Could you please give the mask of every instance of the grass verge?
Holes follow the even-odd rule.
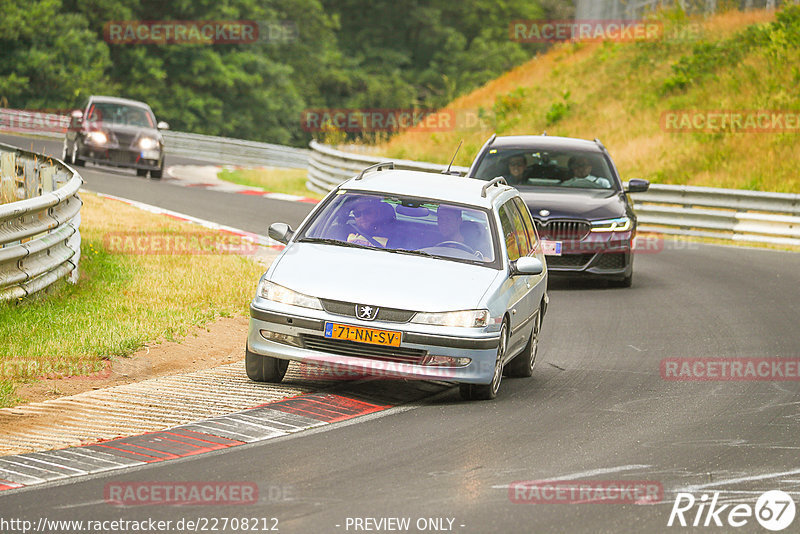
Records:
[[[219,179],[245,186],[260,188],[266,191],[302,196],[321,200],[322,196],[306,188],[307,170],[303,169],[271,168],[265,167],[263,168],[241,168],[231,169],[223,168],[217,175]]]
[[[146,343],[162,340],[180,340],[195,326],[202,325],[217,318],[246,313],[260,275],[265,268],[244,257],[226,254],[180,254],[152,253],[126,254],[109,249],[109,236],[133,232],[148,239],[197,235],[198,227],[141,211],[116,201],[82,192],[84,205],[82,209],[80,279],[76,285],[60,282],[46,292],[15,303],[0,303],[0,338],[6,341],[0,347],[0,407],[12,405],[17,401],[14,392],[16,385],[45,376],[77,376],[95,373],[105,368],[106,360],[129,355]]]
[[[465,125],[443,132],[410,131],[395,136],[378,148],[387,157],[446,163],[460,139],[465,141],[455,164],[468,165],[493,131],[500,135],[547,134],[601,140],[610,151],[624,179],[642,178],[661,183],[796,193],[800,192],[800,175],[796,172],[800,131],[796,126],[755,132],[720,129],[712,133],[695,130],[670,131],[661,124],[664,113],[722,110],[734,112],[760,110],[781,111],[785,116],[796,117],[800,112],[800,97],[796,89],[800,81],[800,6],[786,6],[779,11],[732,11],[706,18],[691,19],[678,10],[661,12],[665,38],[654,42],[625,43],[619,42],[561,44],[448,105],[457,118],[463,115],[481,118],[474,127]]]

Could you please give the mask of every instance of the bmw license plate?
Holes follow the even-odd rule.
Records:
[[[552,241],[542,240],[541,243],[543,253],[547,256],[562,256],[562,241]]]
[[[339,339],[358,342],[397,347],[401,344],[401,332],[383,330],[326,322],[325,324],[324,337],[334,339]]]

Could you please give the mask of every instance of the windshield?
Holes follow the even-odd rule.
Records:
[[[87,113],[87,118],[90,123],[100,123],[151,128],[155,128],[155,120],[152,114],[147,109],[140,107],[108,103],[95,103],[89,109]]]
[[[484,156],[475,172],[475,178],[487,180],[500,176],[505,177],[509,185],[515,186],[551,187],[577,189],[616,189],[613,176],[605,158],[600,153],[571,150],[548,150],[510,148],[506,149],[490,149]]]
[[[416,254],[472,263],[487,264],[493,263],[496,255],[488,213],[482,210],[410,197],[384,196],[340,190],[316,215],[299,238],[300,242],[315,241],[338,245],[377,248],[397,253]]]

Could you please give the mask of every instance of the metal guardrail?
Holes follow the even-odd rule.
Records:
[[[70,282],[77,282],[80,253],[80,209],[82,202],[77,193],[84,181],[72,168],[55,159],[0,143],[0,301],[22,298],[39,291],[66,276]]]
[[[648,192],[632,194],[641,230],[666,234],[716,238],[735,241],[800,246],[800,195],[699,187],[652,184]],[[309,189],[325,193],[343,181],[354,176],[365,167],[389,159],[348,153],[312,141],[307,185]],[[440,173],[447,165],[393,160],[396,168]],[[468,168],[453,166],[452,170],[466,172]]]
[[[310,151],[304,148],[297,148],[261,142],[172,131],[163,131],[166,154],[200,159],[216,163],[247,166],[272,166],[292,168],[307,168]],[[0,108],[0,132],[33,134],[62,140],[71,119],[66,115]]]
[[[367,166],[382,162],[389,161],[389,159],[372,156],[354,154],[337,150],[312,140],[310,144],[311,154],[308,163],[308,176],[306,185],[310,190],[325,194],[342,182],[356,175]],[[447,168],[447,165],[405,160],[392,160],[395,169],[410,170],[439,173]],[[466,167],[453,166],[450,170],[464,173],[469,169]]]
[[[296,168],[304,168],[308,167],[309,150],[253,141],[180,132],[167,131],[163,132],[165,140],[165,149],[167,154],[201,159],[217,163],[237,165],[257,165]]]

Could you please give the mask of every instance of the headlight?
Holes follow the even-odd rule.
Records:
[[[459,327],[483,327],[487,326],[489,319],[489,311],[485,310],[469,310],[449,312],[431,313],[419,312],[411,320],[412,323],[442,326]]]
[[[621,232],[630,230],[632,226],[631,218],[625,217],[598,221],[593,221],[591,231],[594,232]]]
[[[149,137],[143,137],[139,139],[139,147],[143,150],[150,150],[157,147],[158,142],[154,139]]]
[[[98,131],[93,131],[88,133],[87,139],[90,143],[98,145],[102,145],[106,144],[107,140],[107,136],[102,132]]]
[[[263,280],[259,286],[258,292],[259,296],[265,299],[286,304],[308,308],[322,310],[322,306],[317,298],[299,293],[267,280]]]

